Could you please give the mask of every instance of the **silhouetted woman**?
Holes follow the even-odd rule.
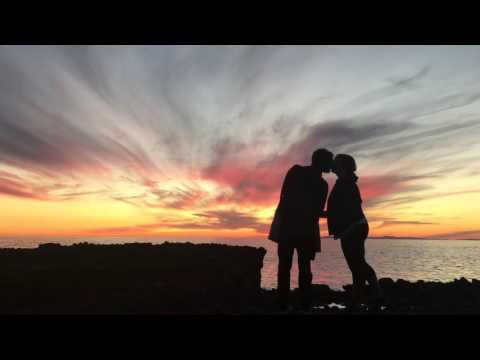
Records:
[[[360,302],[360,297],[362,289],[367,281],[371,287],[373,291],[375,303],[378,303],[382,298],[381,290],[378,284],[377,277],[372,267],[366,262],[365,255],[365,242],[367,238],[369,230],[368,222],[363,212],[361,205],[362,201],[359,189],[357,183],[358,178],[355,173],[356,169],[356,164],[352,156],[343,154],[339,154],[334,158],[333,171],[338,178],[332,190],[327,203],[327,216],[329,233],[336,239],[340,239],[342,250],[349,268],[352,272],[353,286],[353,291],[352,295],[353,306],[358,306]]]

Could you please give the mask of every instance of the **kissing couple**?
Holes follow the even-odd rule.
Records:
[[[278,267],[277,288],[278,304],[281,311],[290,310],[290,276],[293,254],[296,249],[298,258],[300,305],[302,310],[307,311],[312,308],[312,296],[311,292],[312,282],[311,261],[315,260],[315,254],[321,251],[319,219],[323,217],[327,219],[329,234],[340,241],[344,257],[352,274],[353,284],[351,303],[352,308],[357,308],[361,305],[362,294],[367,281],[372,291],[374,304],[378,304],[384,299],[375,272],[365,259],[365,243],[369,230],[368,222],[362,210],[362,200],[357,183],[358,178],[355,173],[357,166],[353,157],[345,154],[334,155],[326,149],[318,149],[312,153],[311,165],[307,166],[294,165],[288,171],[283,182],[280,198],[270,229],[268,238],[278,244]],[[328,184],[322,175],[331,171],[336,174],[337,180],[327,200]],[[323,209],[327,202],[327,210]]]

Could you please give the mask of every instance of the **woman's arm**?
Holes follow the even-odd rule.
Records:
[[[338,235],[336,236],[339,238],[343,238],[348,237],[356,226],[363,223],[367,223],[367,220],[364,218],[351,224],[345,231]]]
[[[334,235],[334,238],[343,238],[348,237],[350,233],[351,233],[353,229],[356,224],[352,224],[345,230],[342,233]]]

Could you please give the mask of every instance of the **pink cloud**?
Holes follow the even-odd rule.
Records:
[[[50,200],[48,193],[41,190],[33,188],[21,182],[8,179],[4,177],[0,177],[0,194],[17,197],[24,198],[34,199],[39,200]]]

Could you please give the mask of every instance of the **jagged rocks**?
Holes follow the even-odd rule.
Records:
[[[96,245],[83,243],[70,246],[47,244],[35,249],[0,249],[0,286],[2,293],[0,300],[0,313],[70,314],[153,313],[176,313],[193,314],[243,311],[258,300],[260,294],[261,272],[265,250],[261,248],[219,245],[214,244],[166,243],[159,245],[146,244]]]
[[[108,245],[95,245],[83,243],[71,246],[52,244],[43,245],[36,249],[0,249],[0,314],[272,314],[276,313],[276,291],[261,289],[261,271],[265,249],[257,248],[207,244],[197,245],[192,244],[166,243],[161,245],[143,244]],[[344,285],[345,291],[336,291],[325,285],[313,285],[312,292],[314,309],[310,314],[316,315],[351,314],[480,314],[480,281],[462,278],[446,283],[419,280],[415,282],[398,279],[383,278],[378,281],[386,296],[386,303],[381,308],[374,308],[368,303],[369,291],[365,291],[366,304],[354,312],[344,306],[349,305],[351,285]],[[292,291],[292,304],[298,304],[299,295],[297,289]]]

